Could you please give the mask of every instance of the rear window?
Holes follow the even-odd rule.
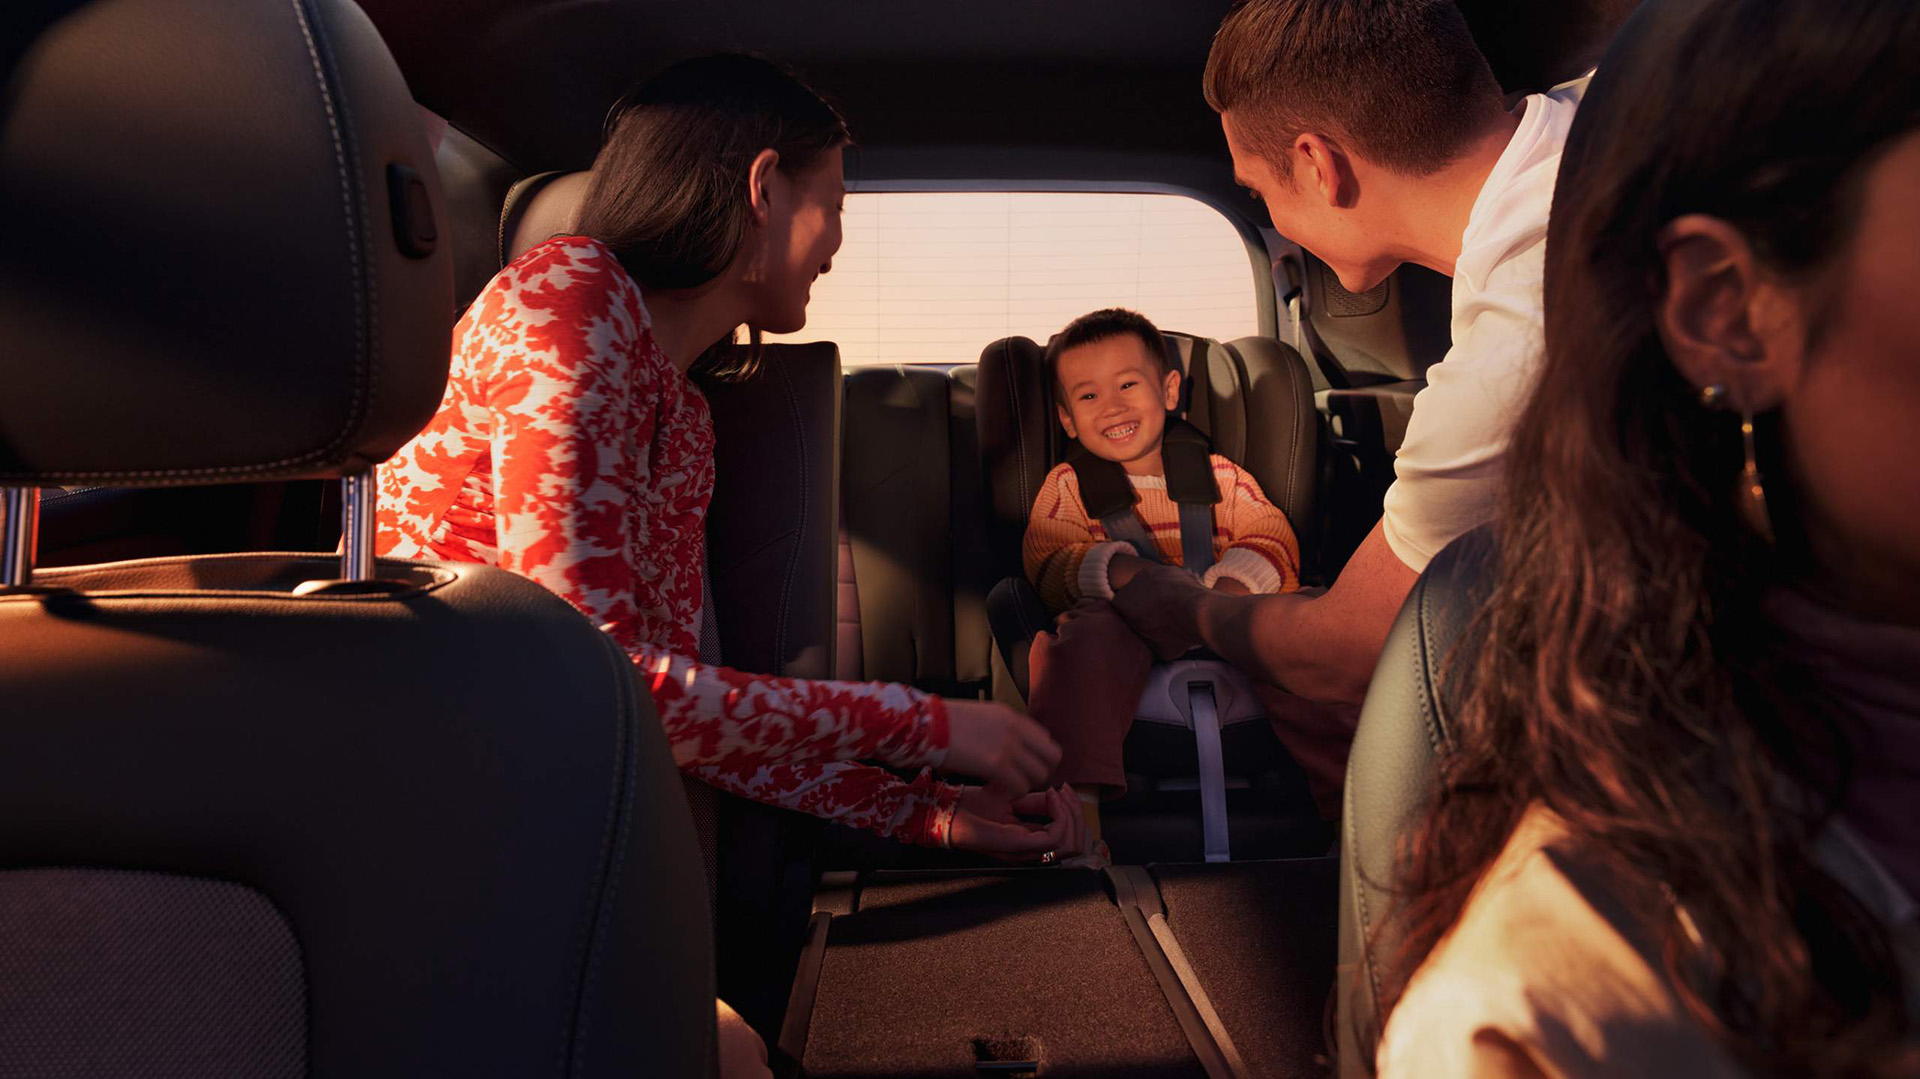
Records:
[[[973,363],[990,341],[1019,334],[1044,342],[1073,318],[1101,307],[1122,306],[1139,310],[1163,329],[1226,340],[1258,333],[1257,283],[1243,238],[1222,214],[1196,199],[1178,195],[1083,192],[954,193],[872,192],[849,194],[844,219],[844,242],[831,271],[814,285],[806,328],[793,335],[767,335],[770,341],[834,341],[845,365]]]

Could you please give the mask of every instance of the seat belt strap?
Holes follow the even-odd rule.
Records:
[[[1187,684],[1199,773],[1202,817],[1203,853],[1206,863],[1225,862],[1231,860],[1222,739],[1213,683],[1197,681]]]
[[[1182,567],[1195,576],[1203,575],[1214,563],[1213,548],[1214,528],[1211,505],[1182,503],[1179,507]],[[1156,563],[1164,562],[1144,524],[1136,513],[1129,511],[1101,519],[1101,525],[1110,540],[1128,543],[1140,557]]]
[[[1164,562],[1139,515],[1130,508],[1125,511],[1100,519],[1100,523],[1110,540],[1131,544],[1138,556],[1152,562],[1159,563]]]
[[[1197,577],[1206,573],[1214,564],[1213,544],[1214,536],[1212,505],[1196,503],[1178,503],[1183,564],[1184,568]]]

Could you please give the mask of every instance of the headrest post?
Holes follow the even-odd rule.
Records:
[[[0,588],[25,588],[30,582],[33,568],[39,509],[39,489],[34,487],[0,487],[4,494],[4,536],[0,538]]]
[[[370,468],[366,471],[346,476],[342,481],[343,552],[341,578],[350,581],[373,580],[374,572],[375,521],[376,515],[376,468]]]

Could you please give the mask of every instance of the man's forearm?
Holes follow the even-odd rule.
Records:
[[[1363,698],[1379,653],[1379,641],[1370,642],[1351,632],[1355,619],[1342,619],[1327,595],[1307,596],[1298,593],[1241,597],[1212,592],[1201,600],[1197,612],[1197,631],[1204,644],[1237,667],[1303,697],[1324,701],[1358,702]]]
[[[1241,598],[1214,593],[1202,597],[1195,611],[1195,631],[1204,644],[1240,667],[1298,695],[1314,700],[1361,702],[1398,609],[1418,577],[1394,555],[1376,525],[1328,592],[1313,596],[1298,593]]]

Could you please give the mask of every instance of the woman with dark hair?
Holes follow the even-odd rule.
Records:
[[[596,162],[576,232],[533,247],[494,277],[455,329],[453,371],[435,420],[383,469],[378,543],[382,555],[484,562],[520,572],[572,602],[625,647],[651,692],[680,766],[692,776],[740,795],[844,821],[911,842],[1023,857],[1072,848],[1073,815],[1061,791],[1015,800],[1044,781],[1059,753],[1041,728],[998,703],[941,700],[905,686],[797,680],[747,674],[701,663],[706,506],[713,490],[712,426],[706,403],[686,372],[741,326],[785,333],[802,328],[811,285],[839,248],[846,127],[837,113],[793,76],[767,61],[745,56],[715,56],[681,63],[646,84],[626,101]],[[912,769],[928,766],[990,780],[990,788],[961,789],[922,775],[908,783],[881,766]],[[1054,818],[1046,830],[1018,824],[1014,809]]]
[[[1439,790],[1402,852],[1402,947],[1379,986],[1392,1008],[1376,1060],[1383,1076],[1918,1075],[1920,829],[1920,541],[1920,6],[1909,0],[1652,0],[1601,65],[1567,143],[1547,243],[1544,374],[1516,431],[1497,532],[1501,554],[1492,594],[1447,674],[1456,744],[1443,758]]]
[[[837,112],[781,67],[751,56],[713,56],[677,64],[625,99],[597,159],[575,232],[532,247],[494,277],[456,327],[450,380],[439,414],[382,472],[378,548],[383,556],[489,563],[524,574],[576,605],[628,652],[653,700],[682,771],[717,788],[918,843],[1027,859],[1083,847],[1076,799],[1066,789],[1033,794],[1058,761],[1059,749],[1038,725],[998,703],[939,699],[902,685],[807,681],[743,673],[710,664],[713,621],[704,601],[705,513],[713,488],[713,428],[706,402],[686,373],[743,324],[758,334],[802,329],[812,284],[840,246],[847,128]],[[722,1004],[724,1063],[736,1067],[751,1036]],[[959,788],[934,779],[933,768],[988,780],[989,787]],[[1044,829],[1021,824],[1015,813],[1049,817]],[[923,769],[910,783],[890,769]]]

